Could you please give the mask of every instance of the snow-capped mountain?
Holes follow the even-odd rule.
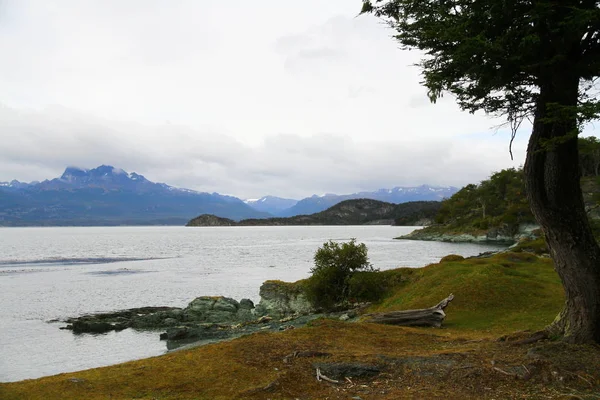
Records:
[[[268,195],[263,197],[259,199],[248,199],[244,202],[256,210],[269,213],[275,215],[286,209],[293,207],[299,200],[283,198]]]
[[[332,206],[342,201],[346,200],[364,198],[378,200],[398,204],[413,201],[441,201],[442,199],[450,197],[460,189],[453,187],[444,187],[436,186],[423,185],[415,187],[395,187],[391,189],[380,189],[373,192],[361,192],[343,195],[330,194],[320,195],[316,195],[300,200],[293,206],[277,213],[278,216],[287,217],[298,215],[307,215],[323,211]]]
[[[106,165],[91,169],[85,169],[69,166],[59,178],[26,184],[15,181],[0,184],[0,225],[110,225],[141,224],[145,225],[158,224],[183,225],[190,219],[201,214],[211,214],[236,220],[247,218],[263,218],[271,215],[255,210],[238,198],[178,188],[162,183],[155,183],[136,173],[129,173],[121,169]]]

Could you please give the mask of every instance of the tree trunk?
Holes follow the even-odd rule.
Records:
[[[400,311],[394,311],[383,313],[370,314],[367,316],[371,316],[371,322],[385,324],[405,326],[422,326],[441,327],[442,323],[446,316],[444,310],[453,299],[455,295],[451,294],[435,306],[427,309],[420,309]]]
[[[577,343],[600,342],[600,249],[592,233],[585,210],[580,185],[580,174],[577,137],[577,121],[574,109],[577,105],[579,80],[576,73],[570,74],[568,70],[557,74],[541,85],[532,134],[528,146],[525,167],[525,176],[528,199],[533,213],[543,231],[554,262],[555,268],[563,283],[566,297],[564,308],[548,328],[551,334],[562,335],[566,341]],[[561,104],[558,112],[552,104]]]

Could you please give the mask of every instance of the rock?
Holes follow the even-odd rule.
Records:
[[[216,297],[207,296],[203,296],[195,299],[183,310],[184,320],[190,322],[204,322],[219,323],[232,322],[247,321],[253,319],[252,314],[248,308],[252,303],[250,300],[244,301],[244,306],[242,312],[238,312],[241,308],[239,303],[234,299],[220,296]]]
[[[193,337],[197,337],[197,333],[186,326],[179,326],[174,328],[166,329],[168,330],[160,335],[160,340],[180,340],[187,339]]]
[[[253,302],[249,299],[241,299],[239,303],[239,308],[242,309],[251,310],[255,308],[255,306]]]
[[[406,235],[399,237],[398,239],[420,240],[429,241],[456,242],[488,243],[511,244],[515,243],[524,238],[533,239],[538,238],[540,234],[539,230],[539,226],[531,224],[522,224],[516,227],[506,224],[502,225],[504,226],[491,228],[483,234],[459,233],[451,233],[441,231],[445,228],[438,226],[432,226],[416,230]]]
[[[275,318],[281,319],[294,314],[305,315],[314,312],[314,309],[303,293],[302,286],[296,283],[288,283],[280,281],[267,281],[261,285],[259,292],[261,299],[255,310],[255,315],[263,315],[267,314]]]
[[[169,311],[161,311],[154,313],[133,316],[129,322],[129,326],[138,329],[156,329],[175,325],[183,320],[183,312],[179,309],[175,310]]]
[[[74,321],[71,328],[74,333],[105,333],[111,331],[119,331],[127,328],[127,326],[122,324],[113,324],[106,322],[84,321]]]
[[[138,329],[159,329],[173,325],[172,319],[178,323],[183,317],[181,309],[170,307],[144,307],[112,312],[87,315],[68,319],[64,321],[70,324],[60,329],[68,329],[72,330],[76,333],[101,333],[116,330],[122,330],[131,327]],[[165,323],[166,319],[170,322]]]

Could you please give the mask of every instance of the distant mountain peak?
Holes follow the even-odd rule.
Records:
[[[255,210],[268,213],[275,215],[280,211],[287,209],[295,205],[299,201],[294,199],[281,198],[276,196],[271,195],[267,195],[260,198],[247,199],[243,201]]]
[[[81,177],[85,176],[88,172],[88,170],[86,169],[81,168],[73,166],[68,166],[63,173],[60,178],[62,180],[68,181],[73,180],[73,178]]]
[[[68,166],[60,177],[41,182],[22,183],[15,180],[11,182],[0,182],[0,192],[7,195],[0,196],[0,225],[87,225],[156,224],[182,224],[197,214],[208,213],[234,219],[266,217],[270,215],[253,209],[237,198],[216,193],[211,194],[187,189],[181,189],[162,183],[151,182],[141,175],[108,165],[102,165],[95,168],[87,169],[74,166]],[[19,192],[26,196],[15,196]]]

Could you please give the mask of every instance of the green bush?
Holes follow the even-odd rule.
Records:
[[[356,271],[374,271],[367,258],[367,246],[363,243],[357,244],[354,238],[350,242],[338,243],[330,240],[317,250],[314,257],[315,267],[311,268],[312,276],[305,282],[305,292],[308,299],[316,308],[332,309],[337,305],[347,303],[350,297],[350,281]]]
[[[358,302],[375,302],[381,300],[386,294],[388,290],[388,283],[385,275],[377,271],[360,271],[353,274],[348,281],[349,295],[350,300]]]

